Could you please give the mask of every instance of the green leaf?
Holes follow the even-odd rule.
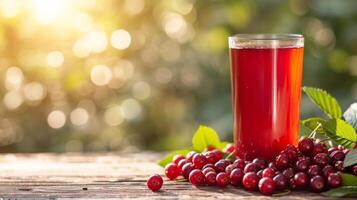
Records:
[[[323,90],[317,88],[309,87],[303,87],[303,90],[315,104],[331,118],[341,118],[342,114],[341,108],[340,107],[336,99],[330,95],[330,94]]]
[[[211,146],[212,146],[219,149],[225,148],[224,147],[220,141],[219,137],[214,129],[204,126],[201,125],[198,129],[194,135],[192,139],[192,143],[193,149],[199,152],[202,152],[206,147]]]
[[[346,156],[344,160],[344,167],[347,167],[353,165],[357,163],[357,149],[351,149],[347,155]]]
[[[176,155],[181,155],[186,156],[187,153],[191,151],[191,149],[182,149],[184,150],[180,150],[172,152],[167,155],[162,159],[158,162],[159,165],[163,167],[165,167],[168,163],[172,162],[173,157]]]
[[[357,176],[350,174],[342,173],[341,176],[342,180],[342,184],[345,186],[357,186]]]
[[[332,119],[323,125],[324,129],[328,132],[328,136],[337,143],[342,145],[346,147],[347,148],[353,148],[355,145],[357,140],[357,136],[355,131],[353,127],[351,125],[344,121],[340,119]]]
[[[348,197],[357,196],[357,186],[344,186],[333,189],[329,190],[329,191],[321,193],[325,196],[334,197]]]

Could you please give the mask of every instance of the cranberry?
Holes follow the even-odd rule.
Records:
[[[205,178],[207,185],[212,186],[216,185],[216,178],[217,174],[214,172],[207,172],[209,173],[205,174]]]
[[[244,175],[242,180],[242,184],[245,189],[249,191],[254,190],[256,189],[259,181],[259,177],[254,173],[253,172],[249,172]]]
[[[237,186],[241,185],[242,184],[242,180],[244,175],[243,170],[239,168],[237,168],[233,170],[230,175],[230,180],[232,185]]]
[[[251,163],[247,164],[244,168],[244,173],[252,172],[257,173],[255,172],[259,171],[260,167],[259,168],[258,164],[254,163]]]
[[[356,165],[352,167],[352,175],[353,173],[356,177],[357,175],[357,165]]]
[[[190,163],[187,159],[183,159],[179,161],[178,165],[179,169],[182,169],[183,167],[186,163]]]
[[[256,173],[259,178],[260,178],[264,177],[261,175],[263,174],[263,170],[260,170]]]
[[[343,161],[345,157],[345,153],[344,155],[343,151],[339,150],[336,150],[329,154],[332,159],[336,161]]]
[[[221,173],[218,173],[216,177],[216,181],[217,185],[221,187],[225,187],[229,184],[230,180],[230,178],[228,174],[224,172],[219,172]]]
[[[266,165],[266,162],[265,161],[261,159],[256,158],[251,162],[257,164],[260,169],[264,169]]]
[[[207,164],[202,167],[202,171],[203,170],[206,168],[214,168],[214,165],[210,163]]]
[[[202,170],[203,174],[205,174],[205,175],[210,172],[215,172],[215,170],[213,169],[214,168],[208,167]]]
[[[214,153],[215,152],[209,151],[207,152],[206,152],[203,154],[207,157],[206,158],[207,163],[213,164],[217,162],[218,161]]]
[[[328,150],[328,154],[330,154],[334,151],[339,150],[338,148],[334,146],[334,147],[329,148]]]
[[[214,164],[214,169],[215,167],[216,172],[224,172],[226,167],[230,164],[227,160],[222,159],[220,160]]]
[[[330,159],[328,155],[329,154],[323,153],[319,153],[315,155],[313,159],[313,162],[318,165],[322,167],[330,163]]]
[[[275,191],[276,187],[276,185],[272,178],[265,177],[260,180],[258,185],[259,189],[260,192],[265,195],[270,195]]]
[[[297,160],[298,156],[297,152],[292,150],[285,150],[284,153],[289,157],[287,158],[291,161],[293,161]]]
[[[214,150],[217,149],[213,146],[207,146],[204,150],[205,152]]]
[[[222,159],[223,157],[222,152],[221,152],[218,150],[213,150],[211,151],[214,157],[216,162]]]
[[[308,160],[309,163],[312,163],[312,159],[310,157],[306,156],[302,156],[297,158],[299,159],[297,160]]]
[[[227,158],[225,159],[223,160],[226,160],[229,164],[233,164],[233,161],[231,159]]]
[[[282,174],[277,174],[279,175],[276,175],[273,179],[276,185],[277,189],[282,190],[286,189],[288,185],[289,181],[289,180],[286,176]]]
[[[262,173],[262,177],[264,177],[273,178],[275,175],[275,170],[271,168],[267,168],[265,169],[264,169]]]
[[[189,175],[189,180],[192,185],[199,186],[204,185],[205,181],[205,177],[201,170],[195,169],[191,171]]]
[[[298,150],[294,145],[290,144],[288,144],[285,149],[286,150],[291,150],[297,152]]]
[[[317,165],[311,165],[308,170],[307,173],[310,177],[313,177],[321,174],[321,167]]]
[[[232,143],[228,144],[227,144],[224,150],[224,152],[228,153],[229,154],[234,152],[235,150],[234,144],[230,144]]]
[[[206,163],[207,165],[207,161],[205,156],[201,154],[196,154],[194,155],[192,160],[194,165],[196,169],[202,169],[202,168]]]
[[[313,150],[312,154],[313,156],[319,153],[326,153],[328,152],[325,144],[320,142],[316,142],[315,141]]]
[[[269,162],[268,165],[268,167],[274,169],[276,172],[277,169],[275,163],[276,162]]]
[[[319,175],[315,175],[317,176],[313,176],[310,180],[310,188],[311,188],[313,192],[319,192],[323,191],[325,186],[325,182],[323,177]]]
[[[287,155],[285,154],[281,154],[277,156],[275,160],[275,164],[278,170],[279,168],[279,170],[286,169],[289,165],[289,160]]]
[[[330,173],[335,173],[335,171],[334,167],[333,167],[330,165],[326,165],[324,168],[323,166],[322,173],[325,178],[327,178]]]
[[[150,176],[148,180],[147,181],[147,186],[150,190],[154,191],[158,191],[161,188],[163,184],[163,180],[161,176],[157,174]]]
[[[298,145],[298,149],[305,155],[310,155],[312,153],[314,146],[314,144],[313,139],[309,138],[306,138],[304,137],[300,139]]]
[[[296,189],[297,187],[295,183],[294,178],[291,178],[289,181],[289,185],[291,189]]]
[[[341,172],[345,170],[343,169],[345,169],[343,165],[343,161],[338,160],[338,161],[335,162],[334,166],[337,171],[341,171]]]
[[[182,160],[185,159],[185,157],[181,155],[175,155],[172,160],[172,162],[176,164],[177,166],[179,162],[180,161]]]
[[[189,177],[190,172],[195,169],[194,168],[194,167],[192,163],[186,163],[182,168],[182,174],[185,179],[188,179]]]
[[[308,183],[308,176],[303,172],[299,172],[295,174],[294,177],[294,182],[298,189],[299,188],[304,188]]]
[[[244,160],[240,159],[238,159],[234,161],[234,165],[235,163],[238,169],[239,168],[243,170],[245,166],[245,164]]]
[[[198,153],[194,151],[192,151],[190,152],[186,155],[186,159],[191,162],[192,162],[193,156]]]
[[[171,164],[167,164],[165,167],[165,175],[171,180],[175,179],[179,176],[181,172],[179,171],[181,171],[177,165],[173,163],[169,163]]]
[[[327,178],[327,183],[331,189],[332,188],[333,188],[341,186],[342,182],[342,180],[339,174],[335,173],[330,173]]]
[[[282,173],[282,174],[288,178],[288,179],[293,178],[294,174],[295,174],[295,170],[294,169],[290,167],[290,168],[285,169]]]
[[[295,166],[296,171],[305,172],[308,168],[310,164],[309,160],[307,159],[304,159],[296,161]]]
[[[225,171],[228,175],[232,174],[230,173],[237,167],[233,164],[231,164],[227,166],[225,170]]]

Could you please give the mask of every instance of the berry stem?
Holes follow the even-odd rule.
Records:
[[[317,129],[321,127],[322,125],[323,124],[319,123],[318,124],[314,130],[312,131],[308,137],[309,138],[315,138],[316,133]]]
[[[234,149],[231,153],[226,156],[226,159],[228,159],[233,155],[235,154],[235,150]]]

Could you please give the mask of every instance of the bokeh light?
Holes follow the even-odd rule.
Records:
[[[62,52],[58,51],[53,51],[49,53],[47,57],[47,61],[49,66],[54,67],[58,67],[62,66],[62,65],[64,61],[64,56]]]
[[[121,124],[124,120],[121,107],[118,105],[112,105],[106,110],[104,115],[104,119],[107,124],[111,126],[116,126]]]
[[[44,86],[40,83],[36,82],[29,82],[31,83],[27,83],[24,87],[24,96],[27,100],[32,101],[39,101],[46,97],[46,90]]]
[[[86,109],[81,108],[77,108],[73,110],[72,111],[70,115],[70,119],[71,123],[77,126],[81,126],[86,125],[89,119],[89,114]]]
[[[47,122],[50,127],[54,129],[58,129],[63,127],[65,125],[66,121],[66,117],[63,111],[59,110],[55,110],[51,112],[50,112],[47,118]]]
[[[114,31],[111,36],[111,43],[114,48],[122,50],[128,48],[131,42],[131,35],[127,31],[123,29],[119,29],[119,30]]]
[[[91,79],[94,84],[99,86],[103,86],[107,84],[111,81],[112,77],[112,72],[109,67],[108,67],[104,65],[95,65],[91,71]]]

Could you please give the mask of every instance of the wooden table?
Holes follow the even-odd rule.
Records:
[[[164,186],[160,192],[152,192],[147,189],[146,184],[147,177],[155,173],[163,174],[163,169],[155,163],[162,154],[152,153],[147,152],[138,154],[123,154],[119,153],[101,154],[74,154],[70,153],[62,154],[6,154],[0,155],[0,197],[5,199],[24,198],[29,198],[36,199],[43,198],[47,199],[66,198],[103,198],[107,199],[114,198],[127,198],[174,199],[272,199],[272,197],[263,196],[256,192],[247,192],[240,188],[230,187],[223,189],[215,187],[209,187],[195,188],[186,182],[168,181],[165,179]],[[329,199],[316,194],[302,191],[300,192],[292,192],[291,195],[279,197],[279,199]]]

